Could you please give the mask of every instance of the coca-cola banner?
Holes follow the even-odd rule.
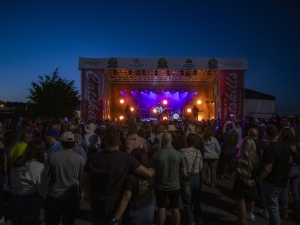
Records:
[[[103,99],[102,101],[104,86],[104,75],[103,70],[91,70],[85,69],[87,70],[82,70],[81,77],[81,91],[82,95],[81,110],[81,117],[85,119],[90,120],[102,119],[103,117]]]
[[[231,113],[235,115],[237,119],[242,119],[244,115],[244,71],[236,70],[227,70],[225,71],[221,71],[222,77],[221,91],[222,95],[221,102],[221,116],[223,120],[225,117],[229,118]]]

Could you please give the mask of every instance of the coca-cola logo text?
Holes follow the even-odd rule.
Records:
[[[95,120],[97,119],[97,112],[99,112],[99,106],[96,104],[100,102],[100,100],[99,87],[101,82],[99,78],[96,74],[91,71],[87,71],[86,74],[86,76],[88,84],[88,97],[88,104],[87,109],[88,119]]]
[[[229,102],[228,111],[232,114],[236,114],[237,112],[237,86],[238,88],[237,81],[237,75],[235,72],[231,72],[227,77],[226,75],[226,80],[227,90],[225,90],[225,94],[230,101]]]

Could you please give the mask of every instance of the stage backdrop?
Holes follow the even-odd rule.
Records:
[[[244,71],[238,70],[231,70],[233,71],[228,70],[224,71],[224,69],[221,73],[222,78],[221,91],[222,95],[221,100],[221,119],[224,119],[225,117],[229,118],[231,114],[235,114],[236,118],[239,119],[243,119],[244,113]]]
[[[97,119],[102,119],[103,117],[103,101],[104,79],[104,75],[103,70],[98,69],[94,70],[84,69],[81,74],[81,91],[82,95],[81,108],[81,118],[82,118],[95,121]]]

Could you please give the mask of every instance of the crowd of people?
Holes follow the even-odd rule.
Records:
[[[300,219],[299,210],[300,150],[300,121],[298,117],[290,118],[273,117],[268,120],[250,117],[238,120],[234,116],[226,119],[171,121],[136,121],[132,118],[118,122],[107,120],[88,121],[78,118],[37,119],[19,118],[18,122],[10,118],[0,123],[0,224],[4,221],[4,203],[10,206],[9,218],[12,224],[30,224],[65,225],[74,223],[84,195],[89,196],[90,200],[93,224],[151,225],[154,219],[153,191],[157,209],[156,224],[163,225],[166,218],[166,211],[169,205],[173,224],[180,224],[181,218],[178,204],[181,198],[189,225],[203,224],[201,205],[201,192],[203,184],[216,189],[216,179],[228,178],[233,180],[232,195],[236,202],[238,216],[237,225],[247,224],[247,220],[255,221],[253,210],[255,200],[259,199],[261,203],[260,215],[269,220],[270,224],[280,224],[281,219],[289,220],[289,190],[292,194],[294,218]],[[44,220],[40,221],[40,209],[44,210]],[[189,193],[184,192],[186,182],[189,184]],[[8,199],[3,196],[9,194]]]

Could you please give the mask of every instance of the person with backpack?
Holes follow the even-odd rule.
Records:
[[[229,163],[237,153],[236,144],[237,146],[238,140],[238,134],[234,123],[232,123],[232,128],[234,129],[230,129],[227,133],[227,129],[228,121],[226,120],[223,127],[223,131],[224,141],[221,145],[222,162],[221,167],[220,178],[223,179],[227,169]]]

